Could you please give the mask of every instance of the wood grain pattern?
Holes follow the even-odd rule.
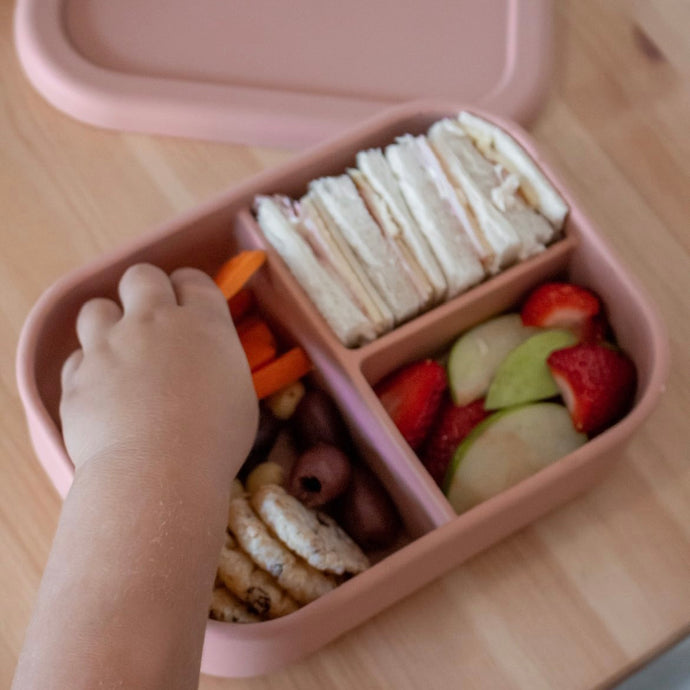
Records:
[[[687,40],[690,6],[687,0],[569,0],[557,3],[558,54],[553,92],[533,132],[604,235],[653,297],[670,329],[672,370],[667,391],[656,411],[627,447],[610,477],[590,493],[477,557],[302,662],[269,676],[247,680],[201,679],[201,689],[368,688],[587,689],[604,687],[690,628],[690,303],[686,291],[690,290],[690,45]],[[12,1],[0,0],[0,245],[0,388],[2,411],[0,418],[0,687],[9,685],[61,505],[33,455],[14,381],[14,354],[20,329],[32,304],[55,279],[259,170],[289,158],[289,152],[104,132],[78,123],[58,113],[35,94],[21,72],[12,46]]]

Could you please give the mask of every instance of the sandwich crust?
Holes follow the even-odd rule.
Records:
[[[543,250],[553,237],[554,230],[547,220],[527,205],[518,193],[519,183],[517,176],[505,170],[502,166],[493,164],[480,152],[457,120],[445,119],[434,124],[429,131],[429,140],[452,184],[459,188],[466,198],[491,253],[489,259],[485,264],[491,273],[495,273],[519,259],[525,259]]]
[[[357,169],[349,171],[371,211],[373,215],[387,234],[410,255],[408,261],[413,272],[421,277],[431,290],[430,303],[438,303],[446,297],[447,285],[442,271],[424,234],[410,211],[397,183],[393,172],[383,152],[378,148],[359,152],[357,156]]]
[[[310,183],[310,192],[322,218],[325,219],[334,235],[339,233],[355,255],[375,289],[393,313],[395,323],[402,323],[418,313],[423,308],[423,302],[406,274],[402,271],[389,250],[381,229],[369,212],[354,183],[348,175],[318,178]]]
[[[315,254],[312,248],[297,231],[286,215],[288,211],[283,197],[276,198],[260,196],[255,199],[255,208],[258,223],[271,244],[341,342],[348,347],[359,345],[377,338],[377,331],[373,324],[352,300],[343,286],[333,274],[323,264]]]
[[[466,213],[456,198],[453,206],[454,192],[425,137],[413,137],[408,135],[398,139],[396,143],[388,146],[385,153],[408,205],[423,232],[444,274],[448,287],[448,296],[453,297],[481,281],[486,275],[477,251],[476,240],[472,239],[466,226],[470,221],[459,217],[458,213]]]
[[[462,127],[473,140],[481,152],[491,161],[502,165],[509,171],[517,175],[524,195],[530,205],[541,213],[558,232],[562,229],[568,212],[568,206],[564,200],[527,153],[511,135],[495,125],[466,111],[459,113],[458,119]]]

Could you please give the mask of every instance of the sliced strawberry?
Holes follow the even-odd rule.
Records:
[[[439,408],[447,383],[445,369],[436,361],[425,359],[399,369],[376,386],[375,391],[384,407],[410,446],[416,450],[423,442]]]
[[[569,410],[576,430],[591,434],[596,434],[620,419],[631,406],[636,386],[636,371],[634,363],[623,352],[606,344],[581,343],[574,346],[553,352],[547,359],[547,363]]]
[[[612,333],[607,319],[602,311],[584,322],[576,333],[581,342],[590,343],[602,343],[612,338]]]
[[[447,468],[458,446],[474,427],[490,414],[484,408],[484,402],[483,398],[466,405],[455,405],[448,396],[444,401],[441,411],[429,434],[422,456],[422,461],[428,471],[439,486],[443,483]]]
[[[526,326],[533,326],[545,328],[566,328],[572,330],[583,340],[591,340],[596,338],[597,326],[606,324],[600,322],[601,303],[597,295],[585,288],[574,284],[553,282],[543,284],[530,293],[525,302],[521,311],[522,322]]]

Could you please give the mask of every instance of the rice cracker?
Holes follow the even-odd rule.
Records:
[[[288,548],[318,570],[339,575],[348,574],[356,574],[368,568],[369,562],[364,553],[336,522],[328,515],[308,508],[278,485],[263,485],[250,498],[251,505],[263,521]]]
[[[224,622],[235,622],[239,623],[254,622],[258,622],[262,619],[250,610],[247,605],[223,586],[214,588],[210,606],[210,616],[212,619]]]
[[[334,577],[314,568],[290,551],[284,544],[271,534],[266,526],[254,511],[246,497],[236,497],[231,502],[229,512],[228,527],[237,540],[240,546],[258,566],[269,572],[284,589],[300,604],[306,604],[335,588],[337,583]]]
[[[227,589],[248,605],[249,608],[263,618],[276,618],[297,610],[298,606],[294,599],[287,594],[271,575],[257,566],[248,555],[241,550],[231,536],[227,534],[226,543],[221,550],[218,567],[218,575]]]

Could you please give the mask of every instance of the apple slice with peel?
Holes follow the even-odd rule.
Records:
[[[547,365],[546,360],[552,352],[574,345],[578,339],[570,330],[551,329],[542,331],[530,337],[510,352],[499,365],[488,391],[485,402],[485,410],[495,410],[520,404],[542,400],[558,395],[559,389]]]
[[[454,343],[449,354],[447,366],[450,393],[456,405],[466,405],[486,395],[495,372],[508,353],[533,335],[539,332],[537,328],[524,326],[520,314],[510,313],[493,318],[474,327],[462,334]]]
[[[444,491],[456,512],[460,513],[512,486],[581,446],[587,441],[587,436],[574,429],[568,410],[560,404],[551,402],[537,402],[505,409],[495,413],[479,424],[458,447],[448,469],[444,482]]]

